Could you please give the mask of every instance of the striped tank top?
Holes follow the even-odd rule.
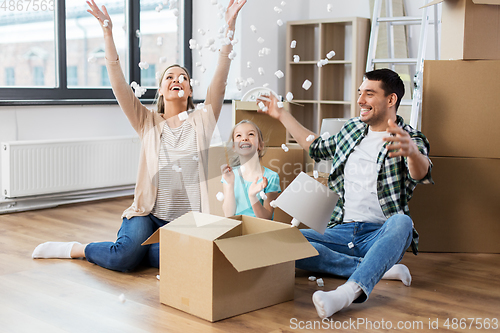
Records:
[[[190,211],[201,211],[201,200],[199,176],[199,160],[197,146],[197,135],[193,126],[185,120],[180,127],[174,128],[170,128],[166,122],[162,130],[160,151],[159,154],[159,175],[157,195],[155,204],[151,213],[156,217],[165,221],[171,221],[184,214]]]

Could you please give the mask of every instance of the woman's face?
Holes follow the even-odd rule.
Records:
[[[192,96],[192,91],[189,80],[189,77],[183,68],[175,66],[167,69],[163,76],[162,81],[160,85],[159,92],[160,97],[162,96],[168,101],[182,100],[187,101],[188,97]]]

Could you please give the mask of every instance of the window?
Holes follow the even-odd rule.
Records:
[[[100,79],[100,86],[108,87],[111,86],[109,79],[109,78],[106,66],[105,65],[101,65],[101,71],[100,69],[101,74]]]
[[[45,0],[41,2],[17,1],[13,10],[0,11],[0,72],[5,74],[0,79],[0,105],[41,103],[50,104],[70,104],[95,103],[98,99],[103,103],[116,103],[105,68],[103,30],[96,21],[87,11],[88,7],[84,0]],[[134,81],[145,87],[156,87],[156,71],[162,71],[169,64],[178,63],[191,69],[191,52],[185,52],[184,48],[191,33],[191,0],[172,0],[168,1],[148,0],[102,0],[97,2],[98,6],[105,5],[112,19],[114,40],[118,51],[122,69],[129,83]],[[149,89],[141,99],[152,100],[155,94],[155,89]],[[149,63],[149,68],[141,70],[138,65],[140,61]]]
[[[149,65],[149,67],[148,68],[141,71],[141,78],[142,86],[149,87],[154,87],[156,88],[158,86],[156,77],[156,73],[155,68],[157,67],[153,64],[154,65]]]
[[[78,66],[68,66],[68,74],[67,72],[68,82],[67,80],[68,87],[74,87],[78,85]]]
[[[14,86],[15,84],[15,72],[13,67],[6,67],[5,70],[5,85],[8,86]]]
[[[33,85],[36,86],[44,86],[45,82],[44,73],[44,67],[42,66],[35,66],[33,69]]]

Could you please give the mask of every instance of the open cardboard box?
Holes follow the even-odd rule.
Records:
[[[440,58],[444,60],[457,59],[500,59],[500,0],[435,0],[425,6],[429,6],[443,2],[442,12],[441,39],[441,53]]]
[[[318,253],[297,228],[277,222],[245,216],[238,216],[229,218],[194,212],[189,212],[157,230],[143,245],[160,242],[160,302],[212,322],[293,299],[295,282],[295,260],[317,255]]]

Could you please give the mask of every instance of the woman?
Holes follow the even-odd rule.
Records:
[[[159,245],[140,245],[158,228],[189,211],[209,212],[207,181],[208,148],[223,104],[226,82],[231,61],[228,56],[232,49],[232,44],[222,46],[216,70],[207,92],[205,108],[187,111],[193,108],[191,81],[186,69],[177,65],[169,66],[162,75],[157,93],[157,111],[152,112],[141,104],[126,81],[121,69],[112,33],[112,23],[105,6],[100,10],[93,0],[87,2],[90,7],[89,13],[96,17],[102,27],[104,36],[106,64],[113,92],[120,106],[141,139],[141,152],[133,204],[122,215],[123,221],[115,242],[106,242],[83,244],[76,242],[47,242],[39,245],[33,252],[33,258],[78,258],[85,257],[88,261],[109,269],[120,271],[131,271],[142,262],[154,267],[159,267]],[[225,16],[228,31],[234,31],[237,15],[246,2],[230,0]],[[232,32],[227,35],[232,39]]]

